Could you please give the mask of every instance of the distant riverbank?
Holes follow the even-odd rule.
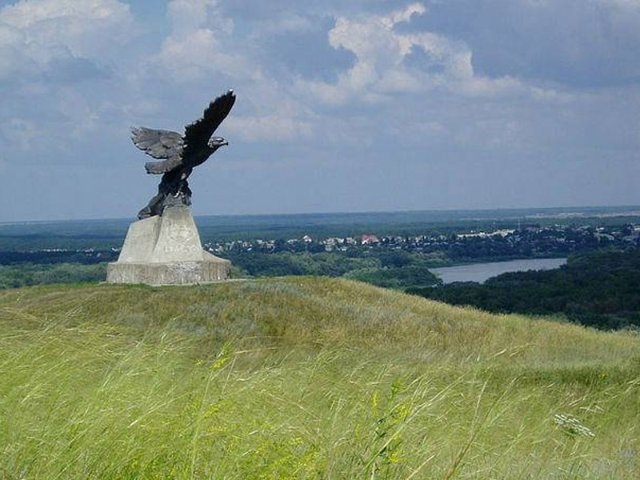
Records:
[[[429,270],[441,278],[444,284],[456,282],[466,282],[470,281],[479,283],[483,283],[488,279],[503,273],[520,271],[537,270],[547,270],[557,268],[566,263],[566,258],[552,258],[548,259],[529,259],[498,262],[481,263],[448,267],[434,268]]]

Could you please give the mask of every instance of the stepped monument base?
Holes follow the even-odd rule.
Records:
[[[181,285],[220,282],[228,279],[231,262],[217,257],[203,250],[198,232],[189,207],[184,205],[179,205],[165,208],[161,216],[157,215],[137,221],[131,224],[117,262],[109,263],[107,269],[107,282],[134,284],[139,283],[157,286],[162,285]]]

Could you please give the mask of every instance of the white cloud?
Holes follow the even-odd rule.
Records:
[[[232,137],[251,142],[280,142],[308,136],[312,128],[308,113],[300,103],[294,100],[281,80],[267,74],[258,58],[253,41],[262,36],[276,33],[267,22],[254,25],[249,36],[254,40],[239,42],[235,35],[233,21],[224,15],[216,0],[174,0],[169,3],[168,13],[172,28],[170,35],[165,38],[159,51],[150,62],[154,74],[161,73],[163,80],[180,87],[189,84],[206,91],[211,88],[211,78],[221,83],[221,78],[239,93],[239,101],[232,116],[224,122],[224,130],[232,132]],[[305,29],[308,25],[307,20],[296,15],[288,15],[278,20],[290,30]]]
[[[180,36],[171,36],[164,41],[160,53],[155,57],[154,62],[170,75],[172,80],[178,83],[193,81],[205,80],[215,74],[223,74],[234,77],[256,75],[256,70],[242,56],[231,53],[222,48],[221,43],[215,32],[209,29],[198,29]]]
[[[224,128],[232,132],[233,136],[249,142],[258,142],[263,141],[273,143],[307,139],[311,136],[318,119],[316,115],[303,103],[302,99],[296,97],[287,89],[286,85],[272,78],[263,77],[252,83],[245,91],[238,92],[239,97],[236,106],[236,111],[225,121]]]
[[[228,119],[225,124],[225,128],[232,132],[236,138],[251,142],[262,141],[269,142],[302,139],[309,136],[312,130],[311,124],[303,119],[298,118],[294,113],[285,111],[263,116],[235,116]]]
[[[219,9],[219,2],[216,0],[171,0],[168,4],[168,11],[172,26],[174,36],[188,35],[189,33],[204,27],[210,28],[224,33],[228,35],[232,33],[234,26],[233,21],[229,18],[223,16]]]
[[[40,135],[39,130],[36,124],[33,120],[24,118],[14,117],[3,121],[0,125],[0,134],[5,138],[11,140],[11,144],[16,146],[23,151],[28,151],[38,139]]]
[[[287,32],[303,32],[312,30],[316,27],[313,23],[311,18],[306,17],[302,15],[290,12],[278,12],[280,13],[279,17],[266,19],[258,23],[257,33],[263,37],[267,35],[281,35]]]
[[[386,15],[362,15],[354,18],[338,17],[333,28],[329,33],[328,41],[333,48],[348,50],[355,55],[356,61],[350,69],[342,73],[336,83],[298,81],[296,85],[300,91],[310,93],[322,101],[331,104],[340,104],[354,98],[360,98],[370,102],[375,102],[388,95],[405,92],[421,92],[436,88],[455,90],[466,95],[485,95],[521,87],[516,79],[508,78],[494,79],[476,76],[472,63],[472,52],[466,44],[432,32],[402,33],[397,28],[400,24],[410,22],[415,15],[423,15],[427,13],[426,7],[418,2],[403,9],[393,11]],[[405,62],[417,49],[423,53],[426,60],[420,67],[409,67]]]
[[[633,10],[640,11],[640,1],[636,0],[597,0],[597,2],[605,6],[611,5],[624,8],[628,8]]]
[[[392,13],[388,18],[387,24],[391,29],[397,24],[403,22],[408,22],[414,14],[423,15],[427,10],[422,3],[414,3],[408,7],[403,10],[399,10]]]
[[[127,5],[116,0],[23,0],[13,5],[6,6],[0,10],[0,78],[16,74],[37,74],[47,70],[57,61],[71,59],[88,59],[99,64],[117,57],[120,47],[131,37],[133,20]]]
[[[171,0],[168,5],[168,12],[172,27],[171,34],[163,41],[161,49],[157,55],[153,57],[151,64],[159,67],[170,80],[176,83],[204,81],[217,73],[232,77],[251,77],[257,74],[257,69],[233,48],[229,46],[234,27],[232,20],[223,16],[216,0]]]

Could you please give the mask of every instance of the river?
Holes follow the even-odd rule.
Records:
[[[449,267],[435,268],[429,270],[442,279],[444,284],[455,282],[460,282],[471,281],[481,283],[492,277],[508,272],[535,270],[545,270],[557,268],[566,263],[566,258],[555,258],[551,259],[530,259],[485,263],[481,263]]]

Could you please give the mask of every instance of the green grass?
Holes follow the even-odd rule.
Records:
[[[159,478],[270,479],[302,478],[405,479],[636,479],[640,474],[640,337],[631,333],[605,333],[551,321],[517,316],[499,316],[450,306],[345,280],[312,278],[282,278],[195,287],[158,288],[104,285],[51,286],[0,291],[0,479],[155,479]]]

